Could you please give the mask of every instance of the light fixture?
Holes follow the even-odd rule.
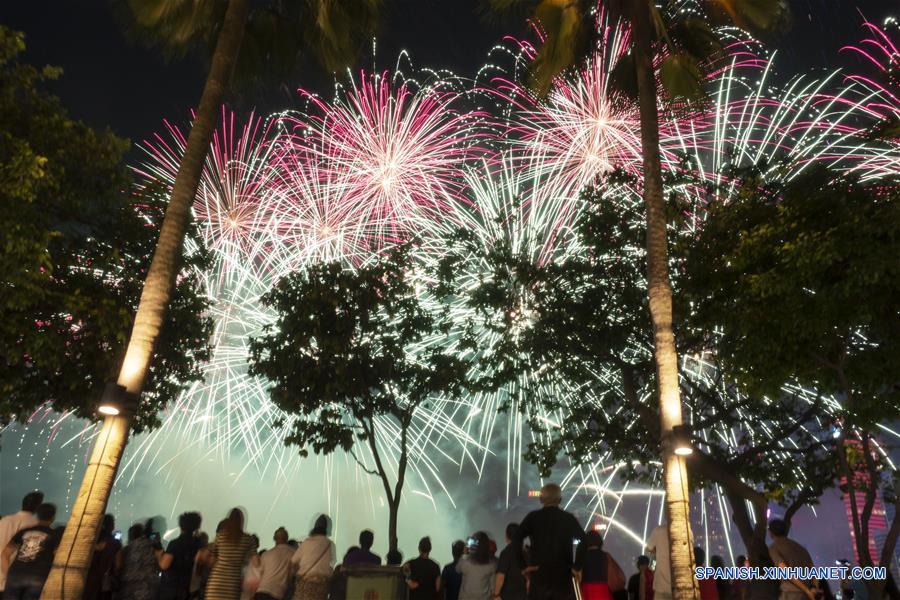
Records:
[[[122,413],[125,408],[125,402],[127,398],[126,388],[114,382],[108,382],[106,386],[98,407],[97,412],[106,416],[116,416]]]
[[[673,450],[676,455],[683,456],[691,455],[693,451],[691,440],[691,431],[689,425],[681,424],[673,427],[672,432]]]

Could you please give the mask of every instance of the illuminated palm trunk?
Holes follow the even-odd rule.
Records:
[[[672,292],[668,272],[666,207],[663,192],[659,146],[659,132],[656,85],[651,60],[650,15],[647,0],[635,0],[632,22],[636,71],[639,95],[644,186],[643,195],[646,214],[647,236],[646,241],[649,306],[654,333],[654,357],[656,369],[659,403],[660,427],[666,498],[665,506],[669,534],[673,597],[677,600],[694,600],[699,598],[699,590],[693,571],[693,545],[690,533],[688,480],[684,458],[675,454],[671,440],[673,427],[682,423],[682,409],[679,388],[677,354],[673,329]]]
[[[155,344],[164,321],[180,267],[183,244],[203,166],[238,53],[249,11],[249,0],[230,0],[219,36],[201,99],[165,214],[158,241],[144,285],[118,382],[137,398],[144,386]],[[106,417],[94,447],[51,571],[42,592],[41,600],[77,600],[81,598],[87,573],[102,519],[128,438],[129,420],[126,411],[122,416]]]

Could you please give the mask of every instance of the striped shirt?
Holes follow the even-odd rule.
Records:
[[[243,573],[243,568],[257,548],[258,541],[252,536],[243,532],[236,541],[222,535],[217,536],[215,542],[209,546],[210,553],[215,558],[215,562],[211,570],[207,584],[205,595],[205,600],[239,600],[241,596]]]

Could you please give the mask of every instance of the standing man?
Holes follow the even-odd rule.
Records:
[[[57,510],[53,504],[40,504],[36,510],[37,524],[23,529],[16,533],[0,554],[0,563],[7,574],[6,586],[3,595],[4,600],[39,600],[43,587],[52,565],[55,551],[61,537],[51,527]]]
[[[629,600],[653,600],[654,596],[653,587],[653,572],[650,568],[650,559],[647,555],[642,555],[637,558],[637,565],[638,572],[632,575],[627,586]]]
[[[359,535],[359,547],[348,552],[344,558],[343,562],[343,566],[367,565],[379,566],[381,563],[381,557],[371,552],[374,542],[374,533],[370,530],[363,530]]]
[[[494,585],[493,598],[503,600],[526,600],[526,581],[522,573],[523,567],[519,562],[513,542],[519,529],[518,523],[511,523],[507,525],[505,533],[507,546],[500,553]]]
[[[653,577],[653,600],[672,600],[669,533],[667,526],[663,524],[658,526],[652,531],[647,543],[647,550],[654,558],[656,564]]]
[[[423,537],[418,544],[419,557],[408,562],[409,574],[407,578],[408,596],[409,600],[434,600],[441,589],[441,570],[439,565],[429,558],[432,547],[430,537]]]
[[[295,550],[289,543],[289,535],[284,527],[279,527],[273,534],[274,547],[262,553],[259,560],[260,564],[260,581],[253,600],[282,600],[286,598],[291,571],[290,562]]]
[[[38,506],[42,504],[44,496],[42,492],[38,491],[34,491],[29,493],[23,498],[20,511],[10,515],[3,516],[0,520],[0,551],[4,550],[16,534],[23,529],[36,525],[39,521],[34,514]],[[6,568],[0,561],[0,593],[5,590]]]
[[[530,537],[531,545],[529,565],[522,572],[530,577],[529,598],[533,600],[571,600],[574,596],[574,586],[572,576],[574,542],[583,540],[586,534],[574,516],[559,507],[562,499],[561,489],[556,483],[548,483],[541,488],[540,495],[541,509],[529,513],[521,523],[512,543],[516,553],[515,557],[518,563],[524,565],[523,550],[523,540]]]
[[[769,553],[773,563],[777,567],[806,567],[810,568],[814,566],[813,562],[809,553],[801,544],[787,537],[788,527],[783,519],[773,519],[769,524],[769,532],[773,542],[769,547]],[[781,580],[779,600],[815,600],[815,591],[818,587],[816,580],[803,581],[795,579]]]
[[[444,566],[441,576],[443,591],[444,589],[444,600],[458,600],[462,581],[462,575],[457,572],[456,568],[463,555],[465,548],[465,543],[461,540],[457,540],[451,545],[452,562]]]
[[[201,543],[197,535],[203,519],[198,512],[185,512],[179,516],[180,535],[169,543],[167,549],[159,558],[159,566],[162,573],[159,584],[158,593],[158,600],[187,600],[190,593],[190,584],[194,566],[195,558],[201,547]]]

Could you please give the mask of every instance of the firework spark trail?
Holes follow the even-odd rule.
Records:
[[[279,473],[287,478],[296,467],[294,457],[274,452],[285,431],[257,426],[278,413],[270,404],[263,385],[246,377],[246,339],[270,319],[254,303],[279,275],[319,260],[340,259],[356,265],[406,232],[425,233],[424,260],[436,260],[442,250],[426,243],[449,225],[466,227],[486,246],[502,240],[539,262],[559,259],[572,249],[569,227],[582,210],[577,193],[615,167],[639,173],[639,122],[609,99],[607,70],[613,58],[598,54],[575,80],[559,81],[546,104],[538,103],[521,88],[500,80],[502,93],[509,102],[511,145],[503,157],[477,155],[484,149],[472,143],[473,118],[421,116],[436,105],[411,101],[407,87],[399,86],[400,101],[393,103],[386,76],[364,80],[333,106],[316,99],[314,116],[294,115],[285,118],[290,135],[281,134],[263,190],[265,217],[250,219],[266,233],[251,254],[266,254],[268,270],[231,264],[228,281],[244,285],[232,288],[233,300],[220,302],[218,321],[239,329],[219,345],[224,355],[214,360],[222,374],[213,373],[190,397],[207,397],[200,415],[233,415],[223,438],[208,440],[221,451],[243,443],[252,461],[275,461]],[[858,159],[854,128],[831,120],[816,100],[834,79],[794,81],[786,90],[776,89],[768,80],[770,66],[747,53],[719,72],[713,84],[715,107],[701,118],[663,121],[663,154],[667,171],[679,173],[684,155],[692,158],[694,172],[707,182],[721,183],[728,169],[793,153],[797,168],[814,161],[838,160],[847,165]],[[497,409],[508,400],[501,394],[476,394],[460,402],[443,402],[417,426],[416,445],[431,443],[441,456],[459,465],[475,461],[482,474],[497,434],[506,435],[507,502],[511,490],[520,490],[519,471],[527,420],[514,407],[504,420]],[[613,487],[618,467],[600,455],[593,464],[571,467],[563,483],[588,494],[590,511],[636,540],[645,538],[656,491]],[[647,497],[644,531],[638,531],[616,518],[625,494]],[[459,125],[454,143],[423,150],[414,144],[441,140],[446,121]],[[433,461],[418,464],[427,494],[431,494],[427,479],[441,485],[439,466]],[[557,428],[567,418],[563,408],[558,413],[535,415],[548,426]],[[484,265],[468,263],[463,277],[473,283],[484,274]],[[379,431],[379,441],[389,450],[396,435],[388,422]],[[725,502],[716,489],[720,522],[728,522]],[[430,167],[434,173],[416,186],[408,181]],[[433,435],[458,447],[454,452],[429,439]],[[574,391],[553,389],[544,393],[564,399]],[[469,317],[460,303],[455,316],[462,323]],[[737,441],[736,431],[718,431],[714,434]],[[635,195],[638,191],[624,187],[611,194]],[[597,373],[598,378],[615,382],[615,374]],[[417,136],[408,133],[415,124],[426,129]],[[210,424],[204,435],[213,435],[219,424]],[[491,347],[490,333],[485,332],[484,346]],[[212,295],[226,300],[229,294],[219,291]],[[193,433],[191,421],[178,420]]]
[[[427,87],[386,73],[361,75],[329,101],[305,93],[310,109],[263,119],[251,116],[242,128],[227,110],[213,141],[194,208],[203,241],[213,253],[213,267],[203,275],[215,325],[212,358],[201,382],[193,384],[165,413],[163,427],[136,443],[123,470],[128,478],[147,468],[159,474],[181,456],[220,459],[239,453],[246,467],[288,483],[298,473],[300,459],[282,444],[289,424],[272,426],[280,412],[270,401],[265,384],[247,375],[248,341],[274,319],[258,300],[282,276],[320,261],[339,260],[351,268],[372,259],[378,252],[409,235],[420,237],[416,260],[432,265],[446,250],[441,236],[459,226],[471,232],[484,248],[502,242],[539,264],[576,253],[571,227],[585,210],[579,192],[615,169],[640,175],[640,126],[636,111],[611,92],[608,72],[628,46],[628,33],[605,24],[599,51],[573,78],[557,80],[545,102],[537,99],[517,80],[535,51],[521,41],[511,75],[495,77],[475,90],[461,90],[458,81],[436,81]],[[769,175],[790,178],[815,161],[875,178],[898,172],[897,143],[869,141],[862,133],[873,119],[896,114],[896,95],[874,80],[850,75],[842,86],[838,73],[821,78],[801,77],[782,88],[771,83],[772,64],[737,38],[729,47],[733,59],[716,66],[708,83],[712,101],[704,112],[662,112],[661,151],[667,176],[689,174],[705,184],[735,184],[731,169],[769,161]],[[475,394],[457,402],[436,398],[431,408],[417,413],[412,445],[419,492],[432,500],[443,491],[443,466],[473,465],[481,477],[500,437],[505,438],[507,494],[521,490],[522,444],[535,436],[517,407],[521,400],[499,394]],[[570,467],[562,480],[606,524],[639,543],[659,518],[658,489],[640,489],[615,481],[621,466],[600,455],[590,464]],[[167,123],[168,132],[144,144],[149,159],[134,170],[147,181],[171,186],[184,148],[185,136]],[[327,489],[336,476],[365,481],[351,457],[340,455],[319,460]],[[566,401],[583,390],[548,389],[537,392],[561,399],[559,411],[533,415],[552,430],[566,423]],[[877,66],[896,54],[896,43],[872,28],[872,41],[862,45]],[[625,497],[642,496],[646,504],[643,531],[618,518]],[[626,184],[606,185],[605,198],[618,204],[639,200],[640,189]],[[379,446],[391,457],[397,452],[395,423],[383,419],[377,433]],[[462,266],[461,278],[472,287],[486,274],[486,265],[471,261]],[[687,376],[707,381],[707,369],[686,357],[681,368]],[[492,100],[502,117],[469,108],[473,97]],[[458,324],[472,319],[461,300],[450,307]],[[715,430],[701,433],[738,443],[737,430]],[[719,522],[730,522],[722,495],[714,489]],[[596,379],[617,387],[618,374],[601,372]],[[773,167],[785,153],[793,159],[785,172]],[[376,503],[372,486],[363,484],[368,503]],[[483,331],[483,348],[491,348],[493,333]],[[458,344],[453,336],[426,343]],[[512,410],[502,415],[497,409],[511,399]],[[680,184],[668,191],[696,192]],[[164,449],[181,445],[174,456]]]
[[[634,172],[640,161],[640,125],[637,107],[613,91],[609,75],[614,64],[628,51],[629,34],[620,27],[604,26],[600,48],[572,78],[558,78],[551,88],[545,101],[536,98],[529,88],[513,79],[496,76],[491,83],[497,95],[509,105],[508,134],[511,154],[536,185],[527,209],[545,213],[542,218],[554,219],[557,226],[562,227],[571,217],[572,201],[586,185],[593,183],[616,169]],[[530,62],[536,54],[531,46],[522,42],[515,62]],[[512,72],[523,70],[517,63]]]
[[[442,210],[462,197],[458,170],[483,132],[475,129],[479,115],[454,111],[451,105],[459,95],[431,89],[415,93],[406,83],[394,88],[384,78],[363,76],[361,82],[332,106],[316,101],[317,114],[304,118],[304,126],[296,115],[280,116],[273,126],[247,125],[239,142],[232,141],[235,131],[229,114],[214,140],[195,211],[205,239],[217,258],[207,280],[215,326],[212,361],[205,367],[203,382],[192,387],[167,412],[165,426],[144,439],[125,467],[132,472],[160,460],[160,450],[174,432],[219,458],[237,450],[245,456],[247,465],[286,479],[296,470],[297,456],[282,445],[291,420],[276,428],[272,423],[283,414],[270,402],[265,384],[247,375],[248,341],[274,319],[258,300],[283,275],[317,262],[337,259],[351,267],[367,260],[400,236],[436,230]],[[428,477],[436,477],[439,469],[429,456],[429,449],[449,458],[437,445],[451,439],[481,453],[485,450],[437,409],[417,414],[411,465],[429,495]],[[171,130],[173,142],[160,137],[148,148],[153,163],[140,172],[170,183],[184,145],[184,135]],[[397,438],[390,419],[379,420],[378,445],[389,457],[395,455]],[[365,136],[368,127],[379,135]],[[362,168],[373,163],[385,168]]]
[[[287,117],[288,125],[303,133],[300,137],[331,177],[343,187],[359,218],[384,238],[394,239],[411,231],[429,230],[454,204],[466,201],[459,176],[461,165],[482,154],[487,133],[484,113],[457,109],[464,96],[444,80],[414,91],[414,84],[385,73],[369,75],[363,72],[346,91],[340,91],[334,102],[325,102],[317,96],[306,94],[315,110],[311,114]]]

